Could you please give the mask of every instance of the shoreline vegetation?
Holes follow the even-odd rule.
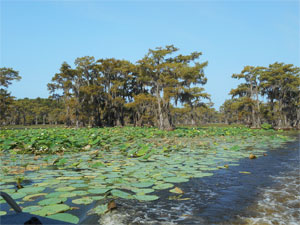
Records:
[[[49,98],[23,99],[16,99],[6,90],[13,82],[22,79],[18,72],[11,68],[0,68],[0,126],[15,125],[65,125],[69,127],[109,127],[132,126],[141,127],[145,126],[156,127],[162,130],[173,130],[178,126],[196,126],[213,123],[240,124],[253,128],[300,129],[300,68],[293,65],[280,62],[276,62],[266,67],[260,66],[245,66],[241,72],[232,74],[232,78],[240,80],[240,84],[229,92],[231,99],[226,99],[218,111],[213,106],[210,94],[206,92],[204,87],[208,79],[205,75],[205,70],[208,65],[207,61],[199,60],[203,53],[195,51],[187,55],[178,54],[179,49],[172,45],[167,46],[150,49],[143,58],[134,63],[113,58],[97,59],[91,56],[80,57],[75,60],[73,69],[67,62],[63,62],[59,70],[47,85],[50,94]]]
[[[124,152],[132,148],[132,146],[139,142],[137,149],[140,144],[146,149],[142,155],[151,152],[151,148],[157,145],[163,138],[167,139],[174,139],[175,143],[179,139],[186,138],[196,139],[200,144],[202,138],[210,137],[212,139],[219,137],[236,137],[243,137],[263,135],[271,135],[283,138],[285,133],[283,130],[265,129],[253,129],[242,126],[224,126],[221,124],[220,126],[192,127],[178,127],[172,131],[166,131],[153,127],[116,127],[94,128],[76,128],[54,127],[50,126],[46,128],[36,125],[36,129],[21,127],[0,129],[0,152],[13,151],[20,153],[32,153],[36,154],[45,153],[68,152],[74,152],[89,150],[95,148],[99,149],[106,148],[111,145],[121,145]],[[166,149],[172,148],[168,145],[173,141],[167,140],[163,147]]]
[[[209,124],[195,125],[178,125],[174,130],[182,128],[195,128],[195,129],[199,128],[203,128],[203,129],[212,127],[221,128],[248,128],[254,130],[265,130],[284,131],[296,131],[300,130],[300,128],[296,127],[280,128],[273,128],[269,126],[265,128],[263,127],[259,128],[247,127],[246,125],[242,124],[235,124],[215,123],[207,123]],[[48,124],[42,125],[44,124],[40,124],[36,125],[5,125],[0,126],[0,130],[4,130],[25,129],[53,129],[57,128],[64,129],[85,129],[83,128],[89,129],[93,128],[93,127],[85,127],[67,126],[64,124]],[[126,129],[126,127],[135,127],[132,125],[128,125],[126,126],[116,127],[118,128],[122,128]],[[156,128],[158,127],[148,126],[143,126],[139,128]],[[98,129],[105,128],[105,127],[94,127],[94,128]],[[114,128],[112,127],[106,127],[107,128]]]

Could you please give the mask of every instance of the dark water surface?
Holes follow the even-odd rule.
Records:
[[[195,178],[186,183],[181,183],[176,186],[182,189],[185,193],[179,198],[182,200],[169,200],[169,198],[177,195],[166,191],[161,191],[157,194],[162,196],[159,200],[152,202],[140,203],[128,201],[117,200],[118,209],[101,217],[99,221],[97,217],[89,218],[81,223],[99,224],[299,224],[300,218],[300,183],[299,134],[296,141],[287,143],[278,149],[268,151],[266,155],[253,160],[246,158],[239,161],[240,166],[231,166],[227,169],[222,169],[215,171],[213,176],[202,178]]]

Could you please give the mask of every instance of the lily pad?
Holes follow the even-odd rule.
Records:
[[[156,190],[154,190],[150,188],[135,188],[137,189],[133,189],[131,190],[137,193],[141,193],[139,194],[144,193],[145,194],[154,192]]]
[[[18,192],[21,192],[27,194],[31,194],[40,193],[45,190],[45,187],[24,187],[26,188],[19,189]]]
[[[44,207],[40,210],[32,212],[30,213],[33,214],[43,216],[47,216],[59,213],[59,212],[63,212],[68,210],[71,208],[67,205],[63,204],[56,204],[52,205],[49,205]]]
[[[90,194],[86,191],[82,191],[78,190],[80,191],[73,191],[72,193],[76,194],[76,196],[82,196]]]
[[[211,176],[214,174],[212,173],[208,173],[200,172],[202,173],[198,173],[194,175],[194,177],[199,178],[204,177]]]
[[[86,190],[90,193],[95,194],[103,194],[110,190],[109,188],[94,188],[96,189],[92,189]]]
[[[57,220],[71,223],[76,224],[79,222],[79,218],[71,214],[67,213],[58,213],[58,214],[47,216],[49,218]]]
[[[93,199],[89,197],[82,197],[84,198],[80,198],[78,199],[72,200],[72,203],[77,204],[82,204],[87,205],[93,202]]]
[[[5,211],[0,211],[0,216],[6,215],[8,213]]]
[[[61,191],[65,191],[63,192],[70,191],[71,191],[75,189],[76,188],[72,187],[68,186],[70,187],[61,187],[54,190],[58,192]]]
[[[118,190],[112,190],[111,193],[113,196],[119,197],[125,199],[133,199],[132,195],[126,192]]]
[[[40,206],[29,206],[22,209],[23,212],[25,212],[29,213],[40,210],[43,208]]]
[[[80,188],[85,187],[89,186],[87,185],[89,184],[78,183],[76,184],[72,184],[72,187]]]
[[[165,189],[172,188],[174,185],[170,183],[160,183],[162,184],[157,184],[157,185],[152,188],[154,189],[162,190]]]
[[[48,194],[44,197],[47,198],[53,198],[58,197],[63,194],[68,193],[69,192],[53,192]]]
[[[68,198],[48,198],[41,201],[37,203],[42,206],[57,204],[65,202],[67,199]]]
[[[39,194],[35,194],[29,195],[23,198],[24,201],[34,201],[34,199],[39,197],[44,196],[47,194],[45,193],[37,193]]]
[[[153,201],[159,199],[159,197],[155,195],[134,195],[135,198],[140,201]]]
[[[64,198],[68,198],[75,197],[77,194],[73,192],[67,192],[62,194],[58,197]]]
[[[105,196],[90,196],[90,198],[96,201],[101,200],[105,198]]]
[[[138,182],[140,183],[135,183],[131,184],[132,186],[140,188],[144,188],[152,186],[154,183],[150,182]]]
[[[2,189],[4,190],[0,190],[8,194],[12,194],[17,192],[16,191],[15,189]]]
[[[22,198],[26,196],[26,193],[18,192],[14,193],[10,195],[13,199],[18,199]]]

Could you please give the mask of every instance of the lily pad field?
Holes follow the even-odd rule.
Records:
[[[25,212],[77,224],[90,216],[96,216],[98,219],[114,210],[118,210],[122,207],[118,201],[128,201],[133,205],[137,203],[152,201],[160,201],[162,192],[169,195],[168,201],[184,200],[184,190],[178,187],[179,183],[188,182],[192,179],[202,179],[209,176],[214,176],[215,171],[238,166],[240,159],[264,157],[266,150],[275,149],[293,139],[282,131],[251,129],[240,127],[177,128],[173,131],[164,131],[154,128],[145,128],[127,127],[115,128],[95,128],[69,129],[65,128],[0,130],[1,173],[0,178],[1,190],[11,195]],[[14,213],[7,205],[2,198],[0,215],[12,214]]]

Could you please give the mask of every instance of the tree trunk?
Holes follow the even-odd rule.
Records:
[[[297,119],[295,125],[296,128],[299,129],[300,129],[300,108],[298,108],[297,111]]]
[[[23,124],[25,127],[26,123],[26,117],[24,113],[23,115]]]
[[[158,106],[158,113],[159,119],[158,123],[159,125],[159,129],[164,130],[173,130],[174,128],[173,124],[172,124],[170,112],[169,107],[169,102],[166,103],[160,96],[159,89],[159,88],[157,85],[156,91],[156,95]]]
[[[257,125],[256,120],[254,107],[250,107],[252,108],[251,112],[252,120],[252,126],[250,127],[254,128],[257,128]]]
[[[261,124],[260,111],[260,105],[258,97],[258,94],[256,90],[256,118],[257,128],[261,128]]]
[[[43,118],[43,125],[47,124],[46,123],[46,115],[44,113]]]
[[[285,125],[286,118],[285,118],[286,116],[284,111],[283,110],[283,106],[282,101],[283,100],[279,99],[278,104],[278,121],[277,128],[282,129],[282,128],[286,128],[286,123]]]

